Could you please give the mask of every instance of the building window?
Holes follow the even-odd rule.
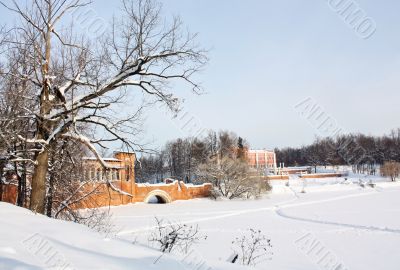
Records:
[[[115,181],[119,180],[118,174],[118,170],[117,169],[113,169],[112,171],[113,173],[113,177],[111,178]]]
[[[102,181],[102,169],[97,169],[96,181]]]
[[[110,182],[111,181],[113,180],[112,170],[113,171],[112,169],[108,169],[107,172],[107,176]]]
[[[84,178],[85,176],[85,181],[90,181],[91,171],[90,173],[90,168],[86,168],[85,170],[85,174]]]
[[[95,168],[90,168],[90,181],[95,181],[96,177],[96,172]]]
[[[131,173],[130,166],[126,165],[128,166],[125,166],[125,169],[126,181],[130,181],[131,175]]]
[[[107,174],[107,170],[108,169],[104,168],[102,170],[102,179],[103,181],[107,181],[108,179]]]

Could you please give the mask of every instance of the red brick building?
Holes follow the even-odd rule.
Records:
[[[276,162],[276,155],[274,151],[264,150],[248,150],[247,155],[248,161],[250,166],[254,168],[261,169],[271,169],[275,172],[277,167]]]
[[[211,184],[207,184],[196,186],[183,184],[184,182],[175,180],[159,184],[138,184],[135,180],[135,165],[136,157],[135,153],[116,152],[113,158],[106,158],[102,159],[107,163],[108,168],[104,168],[96,158],[85,158],[84,162],[85,172],[85,179],[99,183],[100,191],[96,195],[88,197],[87,202],[83,201],[78,207],[95,207],[113,205],[118,205],[137,202],[149,202],[153,196],[160,202],[166,203],[178,200],[187,200],[202,197],[206,197],[210,195],[211,188]],[[114,187],[128,195],[126,195],[109,188],[104,182],[106,181],[112,183]]]
[[[211,184],[205,184],[196,186],[187,184],[181,181],[176,180],[165,183],[150,185],[152,184],[138,184],[135,180],[135,165],[136,157],[135,153],[120,152],[116,152],[112,158],[102,158],[107,165],[105,169],[100,162],[95,158],[89,157],[83,159],[84,173],[83,171],[84,178],[87,183],[83,188],[83,194],[96,190],[96,192],[87,196],[73,207],[78,208],[90,208],[114,205],[119,205],[137,202],[148,202],[154,197],[160,202],[166,203],[178,200],[186,200],[209,196],[212,188]],[[15,204],[17,199],[17,184],[12,183],[5,185],[1,185],[0,200]]]

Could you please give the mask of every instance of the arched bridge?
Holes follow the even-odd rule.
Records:
[[[169,194],[165,191],[159,189],[151,191],[145,198],[144,201],[146,203],[161,203],[163,204],[172,202],[172,199]]]
[[[175,181],[169,184],[141,184],[120,181],[112,183],[114,184],[114,190],[105,184],[97,184],[97,192],[78,204],[75,208],[93,208],[105,206],[115,206],[138,202],[153,203],[170,203],[177,200],[190,200],[190,199],[206,197],[210,196],[212,185],[210,184],[196,185],[186,184],[181,181]],[[121,194],[121,193],[115,190],[115,188],[122,190],[125,194],[131,194],[131,196]],[[93,185],[88,187],[93,189]]]

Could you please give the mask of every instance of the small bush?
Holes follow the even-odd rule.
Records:
[[[266,237],[260,230],[249,229],[249,235],[245,235],[238,237],[232,242],[234,251],[237,255],[235,259],[242,265],[255,266],[260,263],[264,261],[272,259],[273,254],[272,249],[271,240]]]
[[[177,249],[179,253],[188,254],[192,245],[193,245],[201,240],[208,238],[200,234],[198,226],[182,224],[178,223],[173,223],[169,221],[165,221],[161,219],[156,218],[156,228],[151,234],[148,240],[156,244],[161,252],[166,253],[170,253]]]
[[[382,176],[389,177],[390,177],[392,181],[394,181],[399,177],[400,173],[400,164],[399,162],[389,161],[390,162],[385,162],[383,166],[382,164],[381,170],[380,168]]]

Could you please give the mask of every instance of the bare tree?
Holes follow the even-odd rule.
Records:
[[[238,140],[237,135],[232,132],[225,131],[221,131],[219,134],[218,141],[218,150],[220,157],[236,157],[237,149],[237,142]]]
[[[31,187],[30,209],[40,213],[45,213],[46,191],[46,180],[48,176],[49,152],[53,141],[68,139],[84,145],[98,158],[104,167],[108,166],[101,158],[96,147],[105,147],[104,142],[119,141],[132,150],[140,148],[131,138],[141,130],[138,120],[143,109],[141,105],[132,113],[123,113],[120,109],[121,103],[126,102],[127,94],[139,90],[155,102],[163,102],[172,110],[179,109],[179,101],[170,90],[171,82],[177,79],[188,83],[195,92],[201,91],[199,85],[193,80],[193,76],[207,61],[204,50],[200,49],[195,42],[196,35],[184,32],[180,18],[175,18],[167,24],[162,16],[160,4],[150,0],[122,1],[122,14],[113,20],[110,32],[98,41],[74,34],[73,27],[65,27],[64,19],[68,13],[90,4],[81,0],[36,0],[34,1],[12,1],[9,5],[0,0],[0,4],[20,17],[22,22],[12,29],[12,34],[5,43],[8,51],[24,52],[26,70],[11,68],[21,62],[9,58],[9,68],[2,70],[2,74],[15,80],[17,86],[25,85],[24,89],[29,89],[31,95],[26,98],[32,100],[32,106],[22,108],[29,119],[33,122],[32,133],[15,136],[22,142],[26,143],[33,156],[31,159],[34,164]],[[83,132],[84,127],[90,127],[100,132],[89,135]],[[115,190],[122,192],[108,182],[109,186]]]
[[[9,168],[13,168],[13,174],[17,177],[18,183],[18,189],[17,204],[20,206],[25,206],[27,196],[29,191],[27,187],[27,174],[32,171],[33,162],[31,158],[33,153],[28,151],[27,147],[27,143],[18,139],[18,135],[28,136],[33,134],[31,128],[33,123],[25,109],[31,107],[34,103],[30,93],[31,89],[27,84],[25,79],[21,81],[11,75],[19,70],[25,74],[32,74],[26,63],[28,62],[25,45],[20,45],[21,50],[13,50],[3,51],[2,60],[7,59],[13,60],[2,64],[0,68],[0,72],[7,70],[10,72],[4,76],[0,76],[0,148],[4,164]],[[3,36],[3,48],[0,41],[0,49],[4,48],[5,45],[12,36],[8,33]]]
[[[62,139],[51,145],[52,146],[49,152],[49,167],[47,187],[46,206],[46,214],[50,217],[60,218],[75,221],[77,222],[80,216],[75,206],[85,199],[87,199],[97,191],[100,185],[89,185],[94,184],[92,179],[85,178],[83,157],[85,156],[86,152],[81,145],[67,139]]]
[[[200,165],[197,170],[197,181],[203,183],[213,183],[213,196],[217,198],[222,196],[229,199],[258,197],[260,190],[260,180],[250,170],[247,162],[240,159],[225,157],[221,158],[215,157],[208,160],[207,162]]]
[[[140,182],[157,183],[161,182],[167,174],[167,170],[166,166],[167,160],[166,156],[165,151],[161,151],[160,153],[156,154],[149,155],[143,156],[137,161],[137,165],[135,167],[135,176],[136,182]]]

